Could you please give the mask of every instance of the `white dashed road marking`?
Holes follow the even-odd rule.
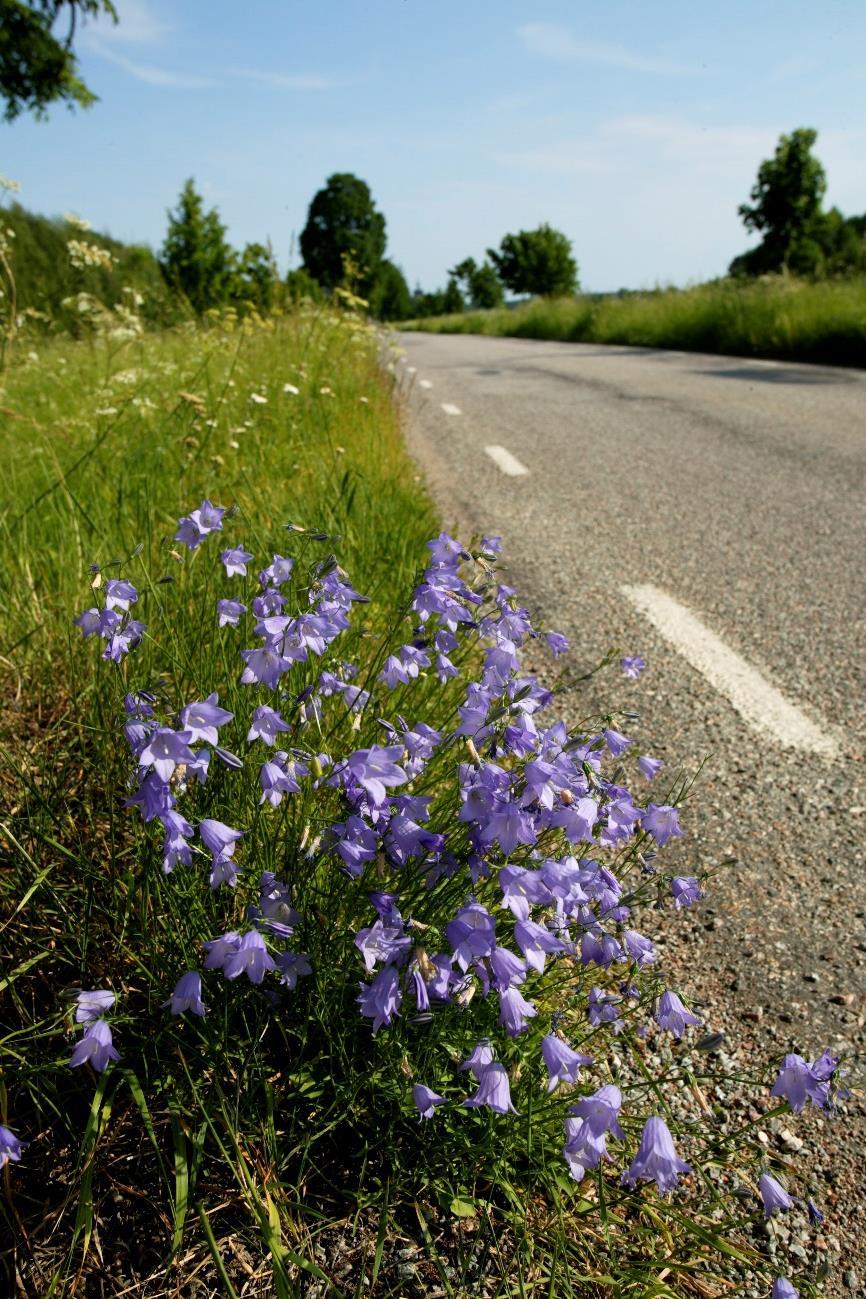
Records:
[[[626,597],[706,680],[727,699],[748,724],[760,734],[788,747],[827,758],[837,757],[839,751],[838,741],[826,727],[819,726],[788,700],[755,668],[730,648],[686,607],[652,585],[624,585],[619,588]]]
[[[484,449],[486,453],[494,462],[503,473],[509,476],[519,476],[528,474],[529,470],[514,456],[505,448],[499,445],[487,445]]]
[[[452,416],[460,415],[462,413],[459,407],[450,403],[441,403],[441,408],[447,415]]]
[[[420,379],[419,382],[419,386],[424,389],[431,389],[433,386],[432,382],[426,379]]]

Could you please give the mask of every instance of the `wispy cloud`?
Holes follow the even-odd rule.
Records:
[[[619,45],[581,40],[562,24],[543,22],[522,24],[516,32],[529,52],[542,57],[568,63],[579,62],[665,76],[698,76],[699,69],[663,59],[637,53]]]
[[[564,176],[595,175],[619,175],[648,167],[655,175],[659,166],[665,164],[668,174],[681,170],[686,174],[741,175],[745,169],[754,168],[773,146],[777,133],[773,128],[745,126],[706,126],[683,118],[658,115],[629,115],[606,119],[594,129],[579,136],[549,140],[543,148],[515,150],[496,154],[497,160],[528,171]]]
[[[285,74],[246,68],[230,69],[229,75],[276,89],[295,91],[322,91],[332,89],[336,84],[333,80],[314,74]]]
[[[155,86],[191,90],[212,88],[220,83],[212,78],[184,72],[178,72],[154,65],[132,60],[99,43],[94,43],[91,48],[94,53],[119,67],[137,80]]]
[[[97,23],[87,22],[82,31],[83,45],[157,46],[174,30],[166,20],[152,10],[146,0],[114,0],[119,22],[115,25],[107,18],[101,16]]]

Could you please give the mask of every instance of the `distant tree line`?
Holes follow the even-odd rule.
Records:
[[[264,314],[303,298],[323,301],[336,292],[348,291],[376,318],[387,321],[500,306],[508,293],[518,296],[567,296],[579,292],[578,269],[568,237],[548,224],[504,236],[497,248],[488,248],[482,261],[467,255],[448,271],[445,286],[432,292],[410,291],[403,270],[387,257],[387,228],[365,181],[350,173],[335,173],[313,197],[299,242],[302,264],[281,278],[270,242],[251,242],[239,251],[232,247],[216,207],[207,208],[192,179],[184,183],[176,208],[168,213],[168,231],[158,256],[145,246],[126,245],[103,235],[88,232],[88,238],[112,254],[112,265],[74,266],[67,255],[67,243],[75,234],[74,221],[33,215],[17,204],[3,210],[3,221],[14,236],[18,310],[59,313],[64,300],[82,290],[109,304],[119,301],[124,285],[137,289],[145,297],[144,316],[161,324],[189,311],[199,315],[212,308],[230,307]],[[812,277],[843,276],[866,272],[866,216],[846,217],[836,208],[822,209],[827,183],[824,168],[812,152],[817,132],[803,128],[781,137],[773,157],[761,163],[749,200],[738,211],[748,231],[761,235],[761,243],[733,260],[728,273],[736,278],[781,273]]]

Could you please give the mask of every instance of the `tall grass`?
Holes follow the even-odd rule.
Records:
[[[432,332],[473,333],[575,342],[626,345],[828,364],[866,367],[866,279],[832,280],[814,283],[789,277],[766,277],[756,281],[722,280],[683,290],[669,289],[634,294],[532,301],[513,309],[497,309],[408,322],[404,327]]]

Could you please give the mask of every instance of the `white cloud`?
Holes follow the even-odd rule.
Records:
[[[283,74],[246,68],[230,69],[230,75],[251,81],[278,89],[305,91],[321,91],[332,89],[336,83],[328,78],[313,74]]]
[[[215,87],[219,83],[211,78],[180,72],[176,72],[160,67],[131,60],[99,43],[93,43],[92,52],[114,64],[136,79],[151,85],[181,89],[202,89]]]
[[[563,62],[581,62],[664,76],[695,76],[700,69],[631,51],[619,45],[580,40],[566,27],[557,23],[538,22],[521,25],[516,31],[529,53]]]
[[[115,0],[119,23],[115,24],[106,17],[101,17],[97,25],[90,23],[82,30],[83,44],[92,46],[109,44],[116,45],[157,46],[172,32],[172,27],[149,7],[147,0]]]

